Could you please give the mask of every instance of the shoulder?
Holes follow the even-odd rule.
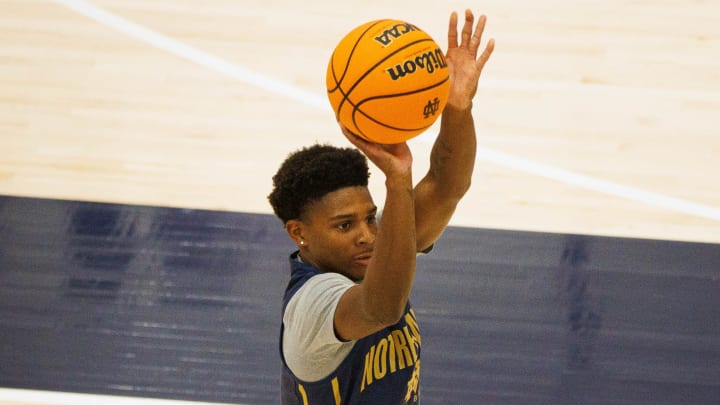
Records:
[[[283,315],[283,321],[284,329],[282,341],[283,354],[287,365],[297,377],[306,381],[317,381],[334,370],[352,349],[354,342],[344,342],[338,339],[334,332],[333,319],[337,303],[344,292],[354,285],[353,281],[340,274],[334,273],[324,273],[312,277],[296,293],[289,302]]]
[[[288,303],[288,307],[292,306],[296,306],[300,304],[308,304],[334,298],[339,292],[340,296],[346,290],[354,285],[354,282],[342,274],[336,273],[324,273],[313,276],[309,279],[305,283],[295,294]]]
[[[330,322],[332,327],[332,321],[337,303],[343,294],[354,285],[353,281],[339,273],[323,273],[312,277],[300,288],[288,302],[283,314],[283,322],[286,330],[301,330],[305,335],[308,331],[321,329],[325,323]]]

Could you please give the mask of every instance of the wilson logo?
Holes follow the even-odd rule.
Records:
[[[419,70],[424,70],[430,74],[439,69],[444,69],[448,66],[440,48],[438,48],[433,51],[430,51],[418,56],[413,59],[409,59],[400,64],[398,64],[394,67],[387,68],[386,71],[390,76],[393,81],[397,80],[406,76],[414,73]]]
[[[411,24],[407,23],[398,24],[389,29],[384,30],[382,34],[374,38],[378,42],[384,46],[388,46],[396,39],[410,32],[415,31],[421,31],[417,27]]]

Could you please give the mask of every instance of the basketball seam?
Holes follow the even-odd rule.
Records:
[[[409,131],[418,131],[429,127],[433,124],[417,128],[397,128],[377,120],[360,109],[361,105],[372,100],[386,98],[409,95],[414,94],[438,87],[448,81],[450,77],[446,77],[445,79],[430,86],[415,90],[401,93],[395,93],[370,97],[363,100],[356,104],[350,104],[354,107],[352,115],[353,125],[357,128],[361,135],[365,136],[365,134],[358,125],[355,117],[358,112],[370,120],[383,127],[395,130],[408,132]]]
[[[341,76],[338,81],[335,70],[334,62],[335,50],[331,56],[331,63],[330,63],[332,75],[335,82],[336,87],[332,89],[327,89],[328,93],[332,93],[340,87],[340,85],[344,79],[349,67],[352,60],[353,55],[357,48],[358,44],[372,28],[381,23],[388,20],[377,20],[364,30],[356,40],[353,46],[351,51],[348,56]]]
[[[343,99],[338,103],[338,107],[336,110],[336,116],[339,116],[345,101],[354,106],[354,104],[349,99],[349,97],[352,92],[363,79],[380,65],[388,59],[400,52],[410,47],[419,43],[426,42],[434,42],[433,38],[426,38],[420,39],[404,45],[381,59],[370,68],[358,78],[348,90],[347,93],[343,92],[341,87],[340,90],[343,95]]]

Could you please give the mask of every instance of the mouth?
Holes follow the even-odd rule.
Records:
[[[353,257],[353,261],[358,264],[365,267],[369,264],[370,259],[372,258],[372,252],[367,252]]]

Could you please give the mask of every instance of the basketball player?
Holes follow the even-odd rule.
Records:
[[[296,151],[284,161],[273,179],[274,187],[268,199],[298,248],[290,257],[291,279],[284,296],[280,348],[283,365],[281,395],[283,404],[315,405],[362,404],[417,404],[419,395],[420,357],[421,340],[417,320],[408,299],[413,283],[417,252],[428,252],[447,226],[458,202],[469,188],[475,159],[476,139],[471,109],[481,72],[495,46],[492,39],[477,57],[486,18],[481,16],[473,31],[474,16],[468,9],[458,44],[457,13],[452,13],[449,24],[447,59],[451,84],[450,94],[442,116],[440,132],[432,149],[429,172],[413,187],[411,153],[407,144],[381,145],[367,142],[342,129],[345,136],[358,149],[316,145]],[[387,192],[380,226],[377,219],[377,208],[368,190],[369,171],[366,157],[384,173]]]

